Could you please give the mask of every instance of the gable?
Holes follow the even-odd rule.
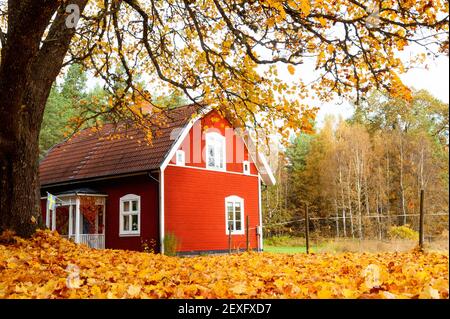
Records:
[[[248,146],[254,145],[248,142],[248,138],[243,138],[239,133],[239,131],[234,129],[229,121],[216,111],[212,110],[202,117],[192,122],[183,134],[181,134],[180,139],[174,146],[164,165],[176,165],[176,151],[180,150],[184,152],[185,166],[189,167],[206,169],[206,141],[207,135],[212,133],[224,137],[226,148],[225,154],[226,168],[225,172],[238,173],[243,173],[243,164],[246,160],[250,167],[250,175],[256,175],[260,174],[264,182],[268,185],[273,185],[275,181],[268,165],[260,159],[264,160],[258,152],[249,150]]]

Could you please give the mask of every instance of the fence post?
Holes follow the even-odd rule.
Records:
[[[249,236],[249,217],[247,214],[246,219],[246,243],[247,253],[250,249]]]
[[[309,254],[309,218],[308,205],[306,205],[305,214],[305,231],[306,249],[306,253]]]
[[[423,250],[424,235],[424,191],[425,190],[421,189],[420,194],[420,211],[419,230],[419,249],[422,250]]]
[[[232,228],[230,224],[228,226],[229,237],[228,235],[228,240],[229,254],[231,254],[231,234]]]

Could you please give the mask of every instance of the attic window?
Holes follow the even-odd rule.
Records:
[[[243,161],[243,173],[246,175],[250,175],[250,165],[249,161]]]
[[[226,170],[226,161],[225,154],[226,152],[225,137],[218,133],[212,132],[214,133],[206,133],[206,167],[209,169],[222,170]]]
[[[182,150],[177,150],[176,153],[176,165],[183,166],[185,165],[185,152]]]

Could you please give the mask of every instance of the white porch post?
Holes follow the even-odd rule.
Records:
[[[72,202],[70,199],[69,212],[69,224],[68,235],[68,239],[70,239],[73,234],[73,207]]]
[[[46,227],[49,228],[50,228],[50,216],[51,210],[49,210],[48,197],[47,195],[46,206]]]
[[[75,243],[80,243],[80,220],[81,216],[80,211],[80,199],[78,196],[76,199],[76,207],[75,226]]]
[[[99,211],[98,208],[96,212],[95,223],[95,234],[99,235],[98,234],[98,233],[99,217]]]
[[[51,209],[52,215],[51,230],[54,231],[56,230],[56,204],[55,207],[52,211]]]
[[[105,233],[105,222],[106,206],[106,200],[107,199],[103,198],[103,206],[102,223],[102,232],[104,236]]]
[[[102,231],[101,247],[99,248],[104,249],[105,249],[106,245],[105,230],[105,223],[106,205],[106,198],[103,198],[103,205],[102,210],[103,208],[102,221]]]

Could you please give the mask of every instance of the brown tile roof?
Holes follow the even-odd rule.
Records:
[[[173,137],[173,129],[183,129],[195,113],[200,109],[192,104],[169,111],[158,113],[158,117],[166,124],[159,127],[152,126],[153,137],[151,144],[147,143],[144,130],[131,126],[120,125],[116,126],[109,124],[103,126],[98,132],[88,129],[81,131],[70,139],[59,144],[52,148],[41,162],[39,169],[41,186],[58,183],[74,181],[91,178],[104,177],[157,169],[160,165],[171,148],[181,130]],[[121,138],[110,138],[120,133]]]

